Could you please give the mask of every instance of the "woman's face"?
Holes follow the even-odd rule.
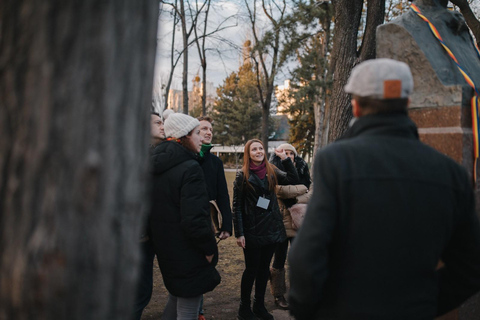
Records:
[[[190,150],[196,153],[199,153],[201,149],[202,143],[202,137],[200,129],[200,126],[198,126],[192,130],[191,134],[186,136],[186,143],[185,147]]]
[[[295,156],[294,152],[289,150],[285,150],[285,152],[286,156],[290,158],[293,163],[294,163]]]
[[[263,162],[265,155],[264,149],[261,143],[255,142],[253,142],[250,146],[249,150],[250,152],[250,159],[254,164],[258,166],[259,165]]]

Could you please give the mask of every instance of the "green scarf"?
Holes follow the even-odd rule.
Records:
[[[210,144],[202,144],[202,146],[200,152],[199,151],[200,158],[204,158],[204,157],[207,151],[208,152],[212,147],[212,145]]]

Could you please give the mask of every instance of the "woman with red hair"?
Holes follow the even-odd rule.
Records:
[[[241,301],[238,316],[239,320],[252,320],[258,318],[266,320],[274,320],[273,316],[266,309],[264,303],[265,292],[269,276],[269,266],[277,244],[285,241],[286,235],[275,192],[276,184],[286,185],[298,183],[298,174],[292,162],[283,149],[276,149],[275,153],[281,160],[286,172],[280,170],[266,160],[266,151],[261,140],[253,139],[246,143],[244,151],[244,161],[242,169],[237,175],[234,184],[233,211],[235,234],[239,246],[243,248],[246,268],[243,273],[241,283]],[[252,311],[250,300],[252,288],[255,282],[255,293]]]

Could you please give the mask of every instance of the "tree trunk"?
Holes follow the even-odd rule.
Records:
[[[155,52],[158,2],[105,0],[62,1],[5,0],[0,3],[0,45],[2,54],[0,61],[0,244],[0,319],[131,319],[139,254],[138,241],[146,205],[147,150]]]
[[[268,153],[269,135],[269,124],[270,110],[271,98],[269,99],[267,98],[268,102],[267,100],[263,106],[262,104],[262,121],[261,134],[262,144],[263,142],[265,148],[266,156],[266,158]]]
[[[326,107],[326,116],[328,120],[328,135],[326,138],[329,143],[341,137],[347,128],[352,116],[350,105],[350,96],[344,92],[344,88],[350,75],[351,69],[358,63],[366,59],[370,59],[375,57],[375,37],[376,27],[383,22],[383,17],[385,10],[385,0],[368,0],[367,21],[363,42],[359,53],[357,50],[357,46],[359,26],[363,4],[363,0],[335,0],[333,2],[335,9],[335,34],[333,42],[332,59],[331,69],[333,73],[334,78],[330,103]]]
[[[206,80],[206,61],[203,65],[202,63],[202,98],[202,116],[206,116],[207,114],[206,105],[207,93],[206,89],[207,85]]]
[[[333,39],[332,62],[331,69],[333,73],[334,79],[332,90],[332,98],[329,105],[326,110],[328,118],[328,142],[334,141],[342,135],[347,127],[352,115],[349,107],[350,99],[343,89],[346,83],[357,58],[357,38],[363,2],[363,0],[336,0],[333,2],[335,9],[335,35]]]
[[[182,29],[183,49],[183,66],[182,81],[183,103],[183,113],[188,115],[188,108],[189,110],[188,101],[188,38],[186,20],[184,2],[183,0],[180,0],[181,18]]]

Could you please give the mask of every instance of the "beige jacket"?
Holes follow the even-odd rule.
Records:
[[[298,201],[295,203],[302,203],[306,204],[309,199],[311,194],[305,185],[301,184],[296,185],[277,185],[276,190],[280,210],[283,216],[283,222],[285,227],[286,233],[288,238],[295,237],[296,231],[293,227],[292,222],[292,218],[288,209],[285,204],[283,200],[286,199],[295,199]]]

